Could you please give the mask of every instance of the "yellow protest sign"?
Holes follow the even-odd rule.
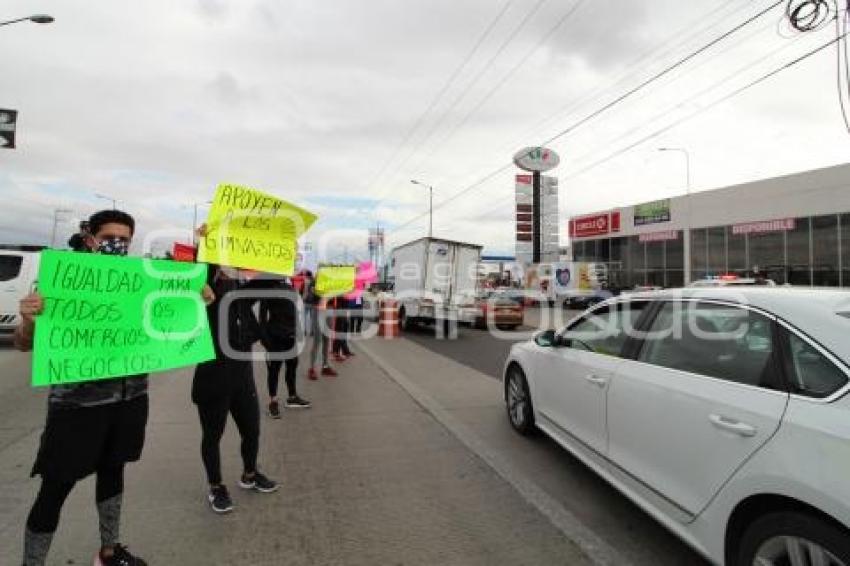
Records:
[[[316,279],[316,294],[323,297],[342,295],[353,290],[355,285],[356,269],[355,265],[319,265]]]
[[[220,184],[217,190],[206,222],[207,232],[199,242],[198,261],[273,273],[292,275],[295,269],[296,239],[309,229],[318,216],[293,204],[258,190],[238,185]]]

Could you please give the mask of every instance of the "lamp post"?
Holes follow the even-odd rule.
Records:
[[[117,207],[117,202],[120,200],[111,196],[97,193],[95,193],[95,197],[109,201],[112,203],[112,208],[114,211]]]
[[[21,22],[28,21],[39,24],[46,24],[51,23],[55,20],[53,17],[45,14],[38,14],[30,16],[1,22],[0,21],[0,26],[8,25]]]
[[[685,225],[683,227],[683,242],[684,252],[683,256],[684,264],[684,285],[688,285],[691,281],[691,247],[690,243],[691,239],[691,220],[692,218],[690,197],[691,189],[691,178],[690,155],[687,149],[675,147],[662,147],[657,150],[661,152],[678,152],[685,156],[686,176],[686,205],[687,213]]]
[[[432,239],[433,233],[433,187],[424,183],[420,182],[416,180],[411,180],[411,183],[425,187],[429,188],[429,228],[428,237]]]

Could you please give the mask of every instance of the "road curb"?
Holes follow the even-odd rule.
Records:
[[[419,405],[463,444],[516,490],[523,499],[538,510],[568,539],[575,543],[591,562],[600,566],[629,566],[633,563],[600,538],[574,515],[532,481],[524,474],[491,449],[467,426],[457,419],[431,396],[371,349],[363,342],[357,342],[356,347],[362,351],[391,379],[404,390]]]

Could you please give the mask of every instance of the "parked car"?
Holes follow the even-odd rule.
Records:
[[[470,320],[472,325],[479,328],[485,328],[492,324],[497,327],[512,330],[523,324],[525,307],[524,302],[525,292],[521,290],[491,290],[477,294],[464,296],[464,301],[460,307],[463,319]]]
[[[576,317],[563,330],[538,333],[533,340],[513,346],[504,370],[504,394],[511,426],[525,435],[539,428],[715,564],[731,566],[794,565],[850,565],[850,399],[846,394],[850,386],[850,292],[770,287],[745,286],[678,289],[613,298]]]

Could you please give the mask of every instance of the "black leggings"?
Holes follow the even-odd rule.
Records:
[[[41,486],[26,523],[27,528],[33,533],[54,533],[57,528],[62,507],[67,497],[75,485],[76,481],[55,481],[43,476]],[[123,475],[124,469],[123,465],[115,467],[106,467],[98,469],[96,473],[96,502],[103,502],[123,492]]]
[[[221,484],[220,441],[224,432],[228,414],[231,414],[241,437],[241,454],[245,473],[250,474],[256,472],[260,429],[258,399],[253,379],[242,383],[227,394],[212,396],[199,400],[197,404],[202,430],[201,452],[209,483],[213,485]]]
[[[277,397],[279,381],[279,376],[281,369],[284,364],[284,360],[267,360],[268,375],[267,380],[269,396],[273,398]],[[285,360],[286,369],[284,377],[289,397],[294,397],[297,395],[296,384],[296,375],[298,363],[298,357]]]

